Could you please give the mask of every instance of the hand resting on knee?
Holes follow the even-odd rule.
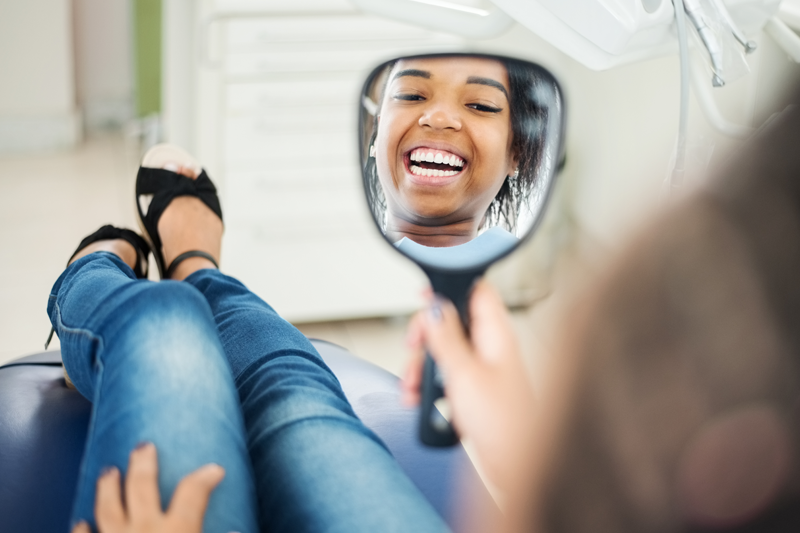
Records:
[[[97,480],[95,515],[100,533],[201,533],[204,515],[212,491],[222,480],[225,474],[224,469],[217,464],[207,464],[184,477],[177,486],[167,511],[162,512],[157,479],[158,472],[156,448],[153,444],[147,443],[131,452],[123,497],[121,486],[121,478],[119,470],[113,467],[106,470]],[[90,533],[90,526],[85,522],[80,522],[73,528],[72,533]]]

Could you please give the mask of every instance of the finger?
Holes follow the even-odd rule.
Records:
[[[175,520],[186,526],[188,530],[200,531],[205,513],[211,493],[224,477],[225,471],[221,466],[214,464],[208,464],[187,475],[181,480],[176,489],[169,507],[168,514],[171,520]]]
[[[437,296],[430,303],[423,322],[423,334],[426,347],[428,351],[437,363],[447,379],[448,375],[458,372],[472,363],[472,350],[463,328],[457,311],[450,301]]]
[[[421,289],[420,294],[423,299],[427,301],[428,300],[433,297],[434,293],[432,287],[428,285]]]
[[[402,399],[404,404],[410,406],[418,405],[419,401],[422,369],[424,360],[423,322],[425,321],[424,311],[415,314],[410,321],[406,338],[409,351],[409,357],[406,364],[405,370],[401,384]]]
[[[411,353],[407,362],[403,378],[401,382],[402,401],[407,406],[414,406],[418,404],[420,400],[420,390],[422,379],[422,375],[424,360],[424,351],[421,349],[414,349]]]
[[[122,501],[119,470],[112,467],[102,473],[98,479],[96,487],[95,516],[98,526],[104,533],[117,531],[124,527],[126,520],[125,512]]]
[[[406,346],[411,350],[416,350],[423,346],[423,330],[424,312],[417,312],[411,318],[408,325],[405,338]]]
[[[91,533],[88,523],[84,521],[80,521],[80,522],[76,524],[73,528],[71,533]]]
[[[151,443],[145,443],[138,446],[130,454],[129,466],[125,483],[127,510],[131,522],[138,523],[149,522],[156,519],[161,513],[161,509],[158,482],[157,452],[155,446]]]
[[[498,292],[486,280],[480,280],[474,287],[470,300],[470,315],[471,337],[473,345],[478,356],[490,361],[503,359],[517,352],[517,338],[510,315]]]

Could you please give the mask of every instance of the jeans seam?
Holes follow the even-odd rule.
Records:
[[[94,481],[88,479],[88,474],[87,470],[94,440],[93,435],[96,429],[96,405],[98,405],[100,392],[101,391],[104,372],[104,365],[99,360],[96,381],[95,393],[92,402],[92,407],[90,419],[87,430],[86,443],[82,458],[75,495],[75,499],[73,503],[72,522],[75,523],[80,519],[89,520],[90,523],[95,523],[95,516],[83,517],[77,517],[79,498],[81,494],[83,486]]]
[[[75,523],[80,519],[89,520],[90,523],[95,523],[95,516],[83,517],[77,517],[79,500],[84,484],[93,482],[95,480],[89,480],[87,470],[94,440],[93,435],[96,429],[96,407],[99,401],[99,396],[101,392],[104,373],[104,366],[101,360],[98,359],[98,368],[95,385],[95,393],[93,397],[91,414],[86,437],[86,443],[82,458],[75,495],[75,499],[73,503],[72,522]]]
[[[57,333],[63,331],[68,333],[77,334],[88,338],[93,341],[97,341],[99,344],[99,349],[98,353],[102,351],[103,347],[103,342],[102,337],[97,336],[87,329],[70,327],[64,324],[62,318],[58,301],[54,304],[55,322],[56,322],[55,327]]]
[[[95,372],[94,387],[94,394],[92,400],[92,406],[85,444],[75,492],[71,515],[71,522],[73,526],[80,519],[86,519],[94,524],[94,517],[77,517],[80,496],[86,483],[91,482],[87,480],[88,459],[91,455],[91,446],[94,441],[92,437],[96,427],[96,411],[102,386],[104,367],[101,356],[104,346],[103,339],[86,329],[69,327],[64,324],[57,298],[54,307],[55,328],[59,334],[63,332],[84,337],[97,344],[98,348],[96,360],[90,363],[91,371]]]

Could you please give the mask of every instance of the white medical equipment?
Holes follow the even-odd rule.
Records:
[[[800,27],[800,2],[775,0],[491,0],[352,0],[364,11],[474,38],[488,38],[500,35],[516,21],[589,69],[602,70],[678,52],[681,58],[681,105],[675,167],[669,184],[674,185],[680,181],[683,170],[690,78],[706,118],[719,131],[728,136],[745,138],[754,132],[752,128],[731,123],[722,116],[713,99],[710,86],[719,87],[749,72],[744,56],[757,50],[757,43],[748,37],[764,28],[794,60],[800,62],[800,39],[785,23]],[[697,36],[696,44],[705,49],[704,55],[711,72],[709,77],[698,65],[690,66],[687,33],[682,14]]]

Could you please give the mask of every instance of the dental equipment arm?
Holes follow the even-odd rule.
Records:
[[[702,80],[705,75],[702,65],[695,60],[691,66],[691,77],[692,87],[702,110],[706,118],[711,125],[722,134],[735,138],[745,139],[754,133],[755,129],[750,127],[733,123],[724,118],[715,101],[712,93],[713,89],[704,82]]]
[[[746,54],[750,54],[756,50],[757,46],[756,42],[751,40],[747,40],[742,32],[733,20],[727,8],[722,0],[710,0],[712,5],[717,11],[725,24],[737,40],[744,48]]]
[[[667,179],[664,190],[668,196],[671,191],[682,183],[685,171],[686,137],[688,124],[689,82],[690,74],[688,68],[688,41],[685,22],[686,17],[685,4],[684,0],[673,0],[678,38],[681,71],[680,86],[680,106],[678,132],[676,145],[675,162],[672,171]]]
[[[720,75],[723,70],[723,66],[722,61],[723,57],[721,44],[711,28],[708,25],[704,11],[698,0],[684,0],[685,13],[697,31],[701,39],[709,54],[713,70],[712,85],[716,87],[724,86],[725,82]]]

